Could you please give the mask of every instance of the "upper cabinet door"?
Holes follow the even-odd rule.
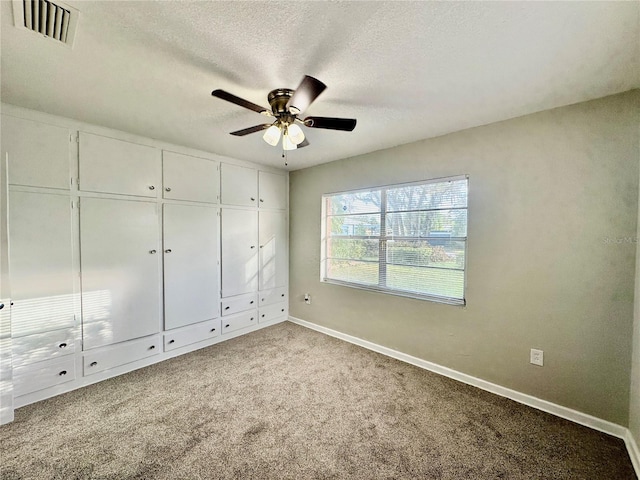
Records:
[[[71,201],[68,195],[64,195],[11,191],[9,197],[9,264],[11,280],[12,297],[14,302],[12,309],[12,333],[13,337],[75,326],[73,289],[74,273],[72,257],[72,242]]]
[[[284,210],[287,208],[287,177],[288,176],[261,171],[259,173],[259,206],[265,208],[281,209]]]
[[[164,318],[166,330],[219,317],[218,252],[218,220],[216,208],[183,204],[165,204],[163,208],[164,250]]]
[[[222,172],[221,191],[221,197],[222,203],[230,205],[255,206],[258,204],[257,199],[258,196],[257,171],[250,168],[223,163],[221,167]]]
[[[160,187],[161,169],[161,151],[153,147],[145,146],[88,133],[80,132],[79,143],[79,164],[80,190],[87,191],[142,196],[155,198]]]
[[[70,187],[69,161],[70,139],[71,133],[69,129],[23,119],[2,115],[1,124],[2,162],[8,156],[9,163],[8,178],[10,184],[66,189]]]
[[[212,203],[219,203],[219,165],[216,161],[171,152],[163,151],[163,198],[170,199]]]

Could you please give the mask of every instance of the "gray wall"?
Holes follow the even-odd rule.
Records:
[[[635,236],[638,217],[638,159],[640,90],[468,130],[293,172],[290,179],[290,315],[430,361],[455,370],[626,426],[629,415],[632,334],[636,244],[619,240]],[[463,308],[369,292],[319,282],[321,198],[322,193],[460,174],[470,174],[468,237],[467,307]],[[545,367],[529,365],[529,348],[544,349]],[[312,293],[312,305],[304,305],[303,293]]]
[[[629,428],[635,440],[636,444],[640,447],[640,202],[638,208],[638,232],[636,238],[637,251],[636,256],[635,301],[635,306],[633,344],[631,383],[630,410]]]

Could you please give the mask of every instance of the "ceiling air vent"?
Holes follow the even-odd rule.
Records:
[[[74,39],[78,16],[78,10],[63,3],[58,1],[54,2],[46,0],[13,0],[14,14],[14,22],[17,27],[23,27],[62,43],[71,46]]]

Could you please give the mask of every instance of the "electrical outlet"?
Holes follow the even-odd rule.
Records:
[[[535,365],[542,366],[543,366],[543,356],[544,354],[542,350],[532,348],[530,352],[530,363]]]
[[[304,300],[307,305],[310,305],[311,303],[311,295],[308,293],[307,292],[304,296]]]

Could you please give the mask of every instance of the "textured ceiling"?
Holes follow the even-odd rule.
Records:
[[[259,133],[244,137],[232,137],[228,132],[266,122],[266,117],[210,96],[212,89],[220,88],[267,107],[266,93],[277,87],[296,88],[305,73],[321,80],[329,87],[305,113],[309,115],[358,118],[358,125],[352,133],[304,128],[311,146],[289,153],[289,169],[296,169],[640,87],[639,2],[260,2],[104,1],[66,1],[81,12],[73,49],[65,47],[32,32],[13,27],[12,2],[1,1],[1,101],[216,153],[282,168],[281,150],[266,144]]]

